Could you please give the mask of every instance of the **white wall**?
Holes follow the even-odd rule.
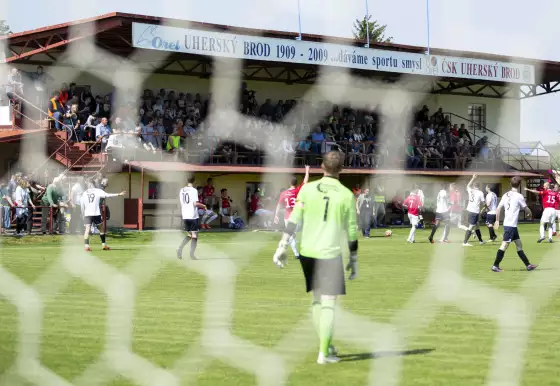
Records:
[[[12,120],[11,107],[9,106],[0,106],[0,126],[11,126],[12,124]]]
[[[436,95],[432,106],[429,105],[431,111],[441,106],[445,112],[453,113],[468,119],[468,108],[469,104],[486,104],[486,127],[516,144],[520,143],[520,100],[477,97],[445,95]],[[452,117],[453,123],[464,123],[468,126],[468,122]],[[490,142],[495,142],[495,136],[487,132]],[[506,143],[501,145],[505,147],[509,147]]]

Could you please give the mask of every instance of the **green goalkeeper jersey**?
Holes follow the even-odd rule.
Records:
[[[357,241],[357,225],[354,194],[336,179],[331,177],[324,177],[319,180],[305,184],[298,193],[296,205],[288,221],[297,224],[302,222],[302,233],[300,249],[302,256],[320,259],[330,259],[342,256],[343,248],[348,248],[348,241]]]

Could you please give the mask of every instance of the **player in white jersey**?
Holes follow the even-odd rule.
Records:
[[[93,181],[88,182],[88,189],[83,192],[81,199],[81,208],[85,226],[84,238],[85,250],[89,252],[91,249],[89,243],[90,228],[95,224],[102,222],[100,201],[102,199],[120,196],[123,196],[127,193],[124,191],[118,194],[107,193],[100,189],[96,188]],[[102,243],[103,250],[111,250],[106,244],[106,238],[103,227],[100,232],[100,236]]]
[[[450,206],[448,194],[443,185],[437,196],[436,203],[435,225],[432,228],[431,233],[428,239],[430,243],[434,243],[433,239],[437,230],[442,222],[443,222],[447,229],[449,222],[449,212]]]
[[[490,186],[486,185],[485,189],[487,193],[485,201],[485,206],[487,211],[486,218],[486,224],[488,228],[491,242],[494,242],[497,238],[494,228],[494,224],[496,221],[496,211],[498,204],[498,199],[496,194],[492,191]]]
[[[516,176],[511,179],[511,185],[512,189],[503,196],[496,210],[496,221],[494,225],[495,230],[499,229],[499,220],[502,209],[506,210],[503,223],[504,229],[503,241],[497,253],[494,264],[491,269],[495,272],[502,272],[500,265],[505,253],[511,242],[515,242],[517,249],[517,253],[519,257],[525,265],[528,271],[534,270],[537,266],[530,263],[523,250],[517,227],[520,209],[524,209],[531,217],[531,212],[526,203],[524,198],[519,192],[519,188],[521,184],[521,178]]]
[[[481,207],[485,202],[485,198],[483,193],[480,189],[480,184],[475,181],[477,176],[475,173],[467,185],[468,201],[467,207],[468,221],[468,227],[466,231],[463,246],[473,246],[468,243],[474,229],[480,244],[484,244],[478,224],[479,214],[480,216]]]
[[[195,252],[197,245],[199,226],[199,216],[198,209],[202,209],[206,210],[206,206],[199,201],[198,191],[193,185],[195,181],[194,176],[189,176],[186,186],[181,189],[179,193],[179,201],[181,208],[184,230],[186,234],[180,246],[177,250],[177,258],[182,260],[182,252],[185,246],[191,241],[190,254],[191,259],[196,260]]]

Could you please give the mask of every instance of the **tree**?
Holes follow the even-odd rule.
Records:
[[[0,36],[4,35],[11,34],[11,32],[6,20],[0,20]]]
[[[356,39],[363,40],[367,40],[367,36],[368,24],[369,26],[369,35],[371,43],[377,42],[381,42],[388,43],[392,41],[392,37],[385,38],[386,25],[382,25],[375,21],[371,21],[371,15],[366,16],[362,19],[357,19],[354,23],[353,29],[353,34]]]

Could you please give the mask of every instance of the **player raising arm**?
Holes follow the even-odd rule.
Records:
[[[481,209],[481,205],[485,204],[485,199],[484,195],[480,189],[480,184],[475,181],[478,175],[474,174],[469,182],[467,186],[468,199],[469,199],[467,206],[468,220],[469,225],[466,231],[463,246],[472,246],[468,242],[472,234],[473,228],[480,244],[484,244],[478,224],[478,221]]]
[[[504,230],[503,241],[497,253],[494,264],[491,269],[495,272],[502,272],[500,265],[505,253],[511,242],[515,242],[517,249],[517,253],[519,257],[525,265],[528,271],[534,270],[537,266],[530,263],[522,248],[522,244],[517,227],[520,209],[525,209],[531,217],[531,212],[526,203],[524,198],[519,192],[519,188],[521,184],[521,178],[516,176],[511,179],[511,185],[512,189],[503,196],[496,210],[496,221],[494,225],[495,230],[499,230],[499,220],[502,209],[505,211],[504,221],[503,222]]]
[[[449,222],[449,214],[450,206],[447,192],[444,185],[442,188],[437,195],[436,204],[435,224],[432,228],[431,233],[428,239],[430,243],[434,243],[433,239],[442,221],[445,226],[444,231],[448,230]]]
[[[102,223],[100,199],[123,196],[127,193],[124,191],[118,194],[107,193],[101,189],[95,188],[94,182],[90,181],[88,184],[89,188],[83,192],[81,199],[81,207],[85,225],[84,240],[85,250],[89,252],[91,249],[89,243],[89,237],[92,224],[98,223]],[[111,250],[106,244],[106,238],[105,231],[102,226],[100,234],[103,250]]]
[[[181,244],[177,250],[177,258],[182,260],[182,252],[185,246],[191,241],[190,254],[191,259],[196,260],[195,252],[197,245],[199,226],[199,216],[198,209],[206,210],[206,206],[199,201],[198,192],[194,185],[195,179],[192,175],[187,178],[187,186],[181,189],[179,193],[179,200],[182,214],[184,230],[186,234]]]
[[[313,316],[315,327],[319,336],[320,346],[317,363],[322,364],[338,362],[340,360],[334,355],[331,343],[333,334],[334,312],[337,296],[346,294],[342,255],[345,248],[350,248],[350,260],[345,270],[351,271],[349,281],[357,278],[357,252],[358,248],[355,198],[352,192],[340,183],[338,176],[344,164],[344,155],[340,152],[332,151],[324,154],[322,168],[325,174],[321,179],[307,184],[300,190],[295,207],[289,219],[284,233],[272,261],[281,268],[287,263],[286,250],[290,239],[295,231],[297,224],[302,223],[301,255],[300,260],[306,283],[306,290],[313,293]]]
[[[275,213],[274,218],[274,223],[278,225],[279,221],[278,216],[281,206],[284,206],[284,220],[285,226],[287,226],[288,220],[295,206],[297,197],[302,187],[308,182],[309,178],[309,171],[310,167],[306,165],[305,168],[305,176],[301,185],[297,186],[297,177],[292,177],[290,184],[290,188],[286,190],[281,193],[277,204]],[[296,234],[298,229],[297,229],[289,240],[289,244],[293,251],[296,258],[299,258],[299,253],[297,249],[296,238]]]
[[[546,182],[543,190],[539,191],[530,189],[526,189],[526,191],[539,195],[542,199],[543,211],[540,222],[540,237],[537,242],[540,243],[545,239],[545,225],[548,225],[548,230],[549,242],[552,243],[553,225],[556,220],[556,203],[558,199],[558,194],[552,188],[551,184]]]

